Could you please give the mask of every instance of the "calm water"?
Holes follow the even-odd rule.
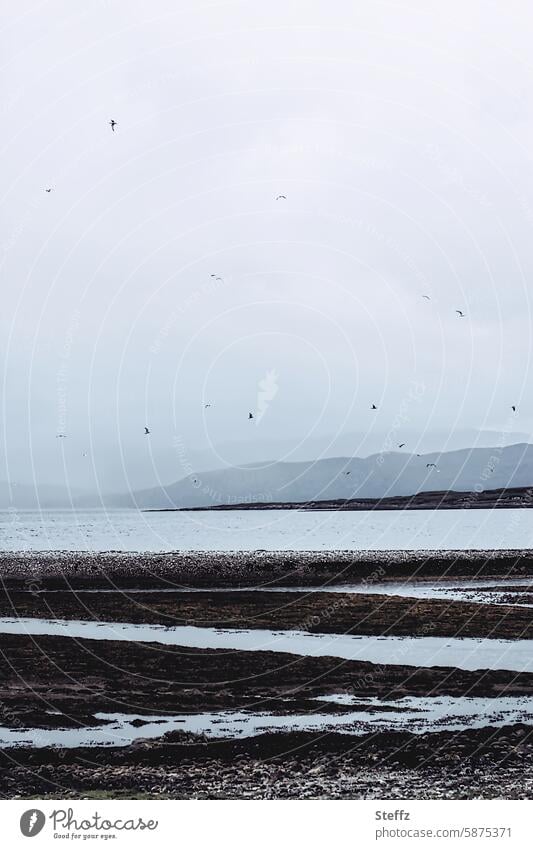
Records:
[[[506,510],[473,510],[350,512],[245,511],[184,513],[144,513],[136,511],[90,511],[0,512],[0,550],[160,551],[303,550],[486,549],[533,548],[533,509]]]
[[[375,636],[362,636],[351,634],[327,634],[285,630],[277,631],[262,629],[220,629],[207,627],[185,626],[166,627],[161,625],[104,622],[96,620],[53,620],[19,617],[1,617],[0,622],[0,634],[48,635],[81,639],[147,642],[203,649],[220,649],[257,652],[273,651],[305,656],[338,658],[381,664],[430,667],[435,666],[455,667],[466,670],[493,669],[521,672],[533,672],[533,640],[516,640],[472,638]]]

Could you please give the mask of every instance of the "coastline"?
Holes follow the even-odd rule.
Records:
[[[488,700],[497,713],[502,702],[533,699],[533,673],[494,668],[464,669],[442,665],[419,666],[410,651],[380,662],[270,650],[204,648],[97,637],[104,622],[124,622],[240,629],[301,629],[316,640],[326,634],[371,634],[382,640],[392,635],[498,639],[517,644],[532,635],[531,609],[511,604],[410,598],[371,592],[372,587],[392,581],[439,582],[448,587],[460,578],[480,578],[528,583],[533,577],[533,550],[469,551],[150,553],[17,552],[0,554],[0,616],[94,623],[95,638],[0,633],[4,665],[0,694],[4,735],[40,728],[41,747],[17,745],[0,749],[0,794],[6,798],[52,797],[73,798],[376,798],[533,798],[533,724],[528,720],[478,727],[466,718],[456,731],[429,726],[414,734],[408,725],[369,733],[364,722],[337,731],[333,725],[354,711],[401,713],[410,699],[439,700],[451,711],[462,700]],[[228,739],[177,730],[165,731],[168,716],[203,717],[210,713],[225,718],[259,716],[259,734]],[[126,744],[50,747],[46,736],[58,729],[74,733],[112,727],[113,715],[133,715],[138,738]],[[332,724],[319,731],[291,731],[291,720],[328,716]],[[261,733],[261,720],[279,716],[288,727]],[[160,716],[161,732],[142,737],[152,715]],[[351,585],[349,592],[327,593],[327,584]],[[339,694],[356,701],[357,707],[337,701]],[[290,584],[293,593],[268,592]],[[257,591],[232,592],[249,584]],[[318,584],[326,591],[305,592]]]
[[[469,549],[440,551],[430,550],[406,551],[307,551],[159,552],[88,552],[82,551],[0,552],[0,573],[4,589],[95,588],[164,588],[169,585],[190,588],[203,588],[281,585],[286,586],[307,586],[356,583],[383,583],[389,580],[449,580],[484,577],[533,577],[533,549],[482,550]]]

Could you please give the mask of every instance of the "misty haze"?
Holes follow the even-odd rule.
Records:
[[[16,38],[30,39],[40,31],[40,13],[13,21],[3,77],[9,119],[4,160],[2,284],[3,452],[0,474],[16,507],[13,485],[60,488],[62,504],[74,493],[97,496],[172,484],[190,474],[250,464],[368,456],[405,441],[412,454],[527,442],[532,428],[529,281],[532,269],[530,188],[531,83],[520,62],[528,31],[513,27],[513,53],[503,48],[501,16],[492,8],[451,4],[435,26],[412,10],[340,3],[326,27],[323,4],[306,4],[302,31],[300,3],[274,4],[268,15],[239,2],[232,10],[188,7],[176,34],[174,5],[158,1],[151,17],[142,3],[102,2],[83,14],[57,1],[57,19],[27,50],[16,50]],[[241,39],[234,24],[249,29]]]
[[[162,847],[176,842],[176,822],[187,826],[185,800],[308,800],[307,818],[288,804],[282,816],[235,816],[227,826],[220,806],[190,825],[197,846],[320,845],[350,840],[342,817],[313,817],[315,799],[375,800],[374,813],[404,816],[412,800],[438,800],[440,807],[416,809],[450,846],[472,836],[521,847],[529,819],[523,806],[491,806],[491,801],[533,799],[533,379],[531,293],[533,274],[533,10],[528,2],[326,0],[178,0],[7,0],[0,29],[3,184],[0,196],[0,346],[2,431],[0,441],[0,788],[9,845],[40,833],[71,839],[113,837],[138,828]],[[349,812],[361,847],[388,837],[361,806]],[[80,799],[90,800],[90,819],[75,823]],[[47,803],[67,799],[57,822]],[[100,829],[103,802],[113,821]]]

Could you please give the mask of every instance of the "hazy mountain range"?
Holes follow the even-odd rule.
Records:
[[[533,486],[533,444],[519,443],[512,446],[464,449],[442,453],[435,452],[417,455],[397,451],[372,455],[364,458],[342,457],[296,462],[273,462],[194,473],[171,484],[125,493],[97,494],[72,491],[56,486],[0,485],[0,505],[2,509],[21,509],[76,507],[81,508],[102,507],[111,508],[122,507],[159,508],[201,506],[242,502],[279,501],[300,501],[355,497],[377,497],[414,494],[423,491],[452,489],[462,491],[484,490],[509,486]]]

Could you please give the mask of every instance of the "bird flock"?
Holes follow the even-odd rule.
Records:
[[[112,118],[108,122],[113,133],[118,125],[116,120]],[[438,473],[439,469],[435,463],[426,463],[426,469],[435,469]],[[456,308],[455,312],[460,319],[466,317],[464,311]],[[210,277],[217,281],[223,281],[223,277],[211,272]],[[275,199],[276,201],[287,200],[286,194],[278,194]],[[58,433],[55,437],[62,440],[66,438],[68,434],[62,433]],[[144,429],[144,435],[149,437],[151,431],[145,424]],[[53,187],[45,187],[45,192],[49,194],[53,191]],[[424,293],[421,298],[430,301],[431,297]],[[254,419],[254,414],[250,411],[248,414],[249,421]],[[377,412],[378,408],[373,402],[370,409]],[[399,449],[404,448],[407,443],[403,442],[397,445]],[[204,409],[211,408],[212,403],[205,403]],[[516,405],[511,405],[512,412],[516,413],[517,409]],[[344,473],[349,476],[352,472],[349,470]],[[86,457],[87,453],[83,452],[83,456]],[[420,454],[416,454],[416,457],[420,457]]]

